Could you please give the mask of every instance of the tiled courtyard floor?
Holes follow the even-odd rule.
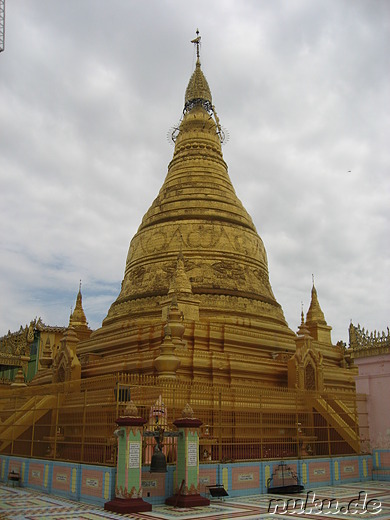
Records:
[[[51,495],[41,494],[25,488],[14,488],[0,485],[0,520],[93,520],[131,518],[135,520],[190,520],[194,519],[213,520],[278,520],[288,518],[305,518],[309,519],[330,518],[337,520],[349,518],[368,518],[384,520],[390,520],[390,481],[370,481],[362,483],[357,483],[328,487],[317,488],[308,495],[309,488],[300,494],[287,496],[273,495],[254,495],[236,498],[228,498],[223,501],[213,499],[209,507],[182,509],[165,506],[153,506],[153,512],[124,515],[109,513],[98,507],[70,501]],[[336,499],[338,503],[337,510],[335,501],[329,510],[329,499]],[[291,497],[288,511],[283,504]],[[274,512],[277,503],[279,507],[278,512]],[[318,510],[322,502],[323,511]],[[307,499],[306,507],[301,508]],[[366,499],[366,506],[364,511],[364,499]],[[269,506],[272,499],[273,501],[269,512]],[[359,492],[362,492],[358,503]],[[346,509],[351,502],[349,511]]]

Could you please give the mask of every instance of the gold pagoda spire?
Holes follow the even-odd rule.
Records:
[[[313,281],[311,296],[311,301],[306,317],[306,324],[316,323],[319,324],[327,325],[324,314],[320,306],[318,299],[317,291],[314,284],[314,279]]]
[[[331,345],[331,331],[332,327],[328,326],[323,312],[320,306],[318,299],[317,291],[314,282],[314,276],[311,294],[311,300],[309,308],[306,315],[306,322],[305,324],[311,335],[314,339],[324,344]]]
[[[197,58],[195,70],[192,75],[188,84],[185,94],[185,111],[191,109],[194,104],[209,104],[210,109],[212,105],[212,98],[210,88],[206,79],[201,69],[200,57],[200,53],[199,49],[201,37],[199,35],[199,30],[196,31],[197,37],[190,42],[195,44],[197,49]]]
[[[76,328],[82,326],[88,326],[88,324],[85,313],[83,309],[82,302],[81,285],[81,281],[80,279],[79,289],[76,300],[76,304],[73,313],[71,313],[69,325],[70,325]]]
[[[310,333],[305,323],[303,308],[303,303],[301,303],[301,322],[297,332],[298,337],[299,336],[305,336],[310,335]]]
[[[71,312],[69,323],[69,327],[73,327],[76,332],[79,339],[82,340],[89,338],[92,331],[89,327],[88,323],[83,307],[82,303],[81,284],[81,279],[79,285],[79,290],[76,299],[76,304],[73,312]]]

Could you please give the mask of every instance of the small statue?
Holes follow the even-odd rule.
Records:
[[[182,417],[185,418],[194,418],[194,413],[192,407],[187,403],[184,408],[182,412]]]

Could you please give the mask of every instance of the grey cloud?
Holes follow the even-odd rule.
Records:
[[[320,302],[335,339],[346,339],[350,318],[370,329],[384,329],[389,323],[389,184],[388,175],[390,159],[387,142],[390,128],[388,105],[388,2],[346,1],[342,0],[247,2],[201,0],[195,5],[173,0],[142,2],[88,0],[61,2],[21,0],[7,4],[6,51],[1,54],[0,103],[1,249],[1,334],[40,314],[49,323],[66,325],[77,291],[79,278],[83,279],[83,302],[90,325],[98,327],[119,291],[130,240],[163,182],[173,150],[166,141],[167,130],[181,117],[185,89],[194,65],[194,53],[189,42],[198,24],[202,37],[202,64],[222,123],[231,133],[223,152],[238,195],[250,213],[268,252],[271,285],[291,327],[296,330],[300,320],[301,300],[307,310],[314,271]]]

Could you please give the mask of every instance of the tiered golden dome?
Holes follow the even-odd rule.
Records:
[[[221,143],[221,127],[213,105],[211,93],[198,57],[196,67],[186,90],[183,114],[175,139],[175,149],[166,177],[157,196],[144,216],[137,232],[130,243],[120,294],[111,306],[101,328],[77,349],[85,365],[85,375],[121,371],[155,374],[186,379],[232,381],[255,380],[267,385],[288,383],[278,370],[270,371],[269,364],[274,352],[294,352],[296,335],[287,325],[283,312],[273,293],[269,279],[267,256],[264,245],[249,215],[235,193],[222,152]],[[167,369],[167,342],[163,342],[165,325],[169,318],[173,300],[177,303],[185,329],[182,342],[169,356],[170,365]],[[165,364],[162,370],[161,355]]]
[[[228,298],[244,298],[249,300],[245,314],[254,316],[271,317],[285,324],[283,313],[273,294],[269,280],[266,251],[252,221],[236,194],[227,171],[227,166],[223,158],[217,124],[213,117],[211,105],[211,93],[198,60],[186,91],[187,109],[183,117],[175,144],[174,156],[168,167],[168,173],[158,195],[145,215],[139,228],[130,245],[121,292],[117,300],[112,306],[105,322],[122,318],[135,312],[135,300],[161,297],[167,294],[179,254],[183,256],[186,275],[191,283],[193,292],[207,299],[207,295],[216,295],[224,298],[223,304],[209,298],[203,313],[210,313],[212,308],[220,315],[236,313],[236,302]],[[149,317],[154,313],[157,319],[159,310],[155,301],[150,301]],[[250,301],[256,302],[251,307]]]

